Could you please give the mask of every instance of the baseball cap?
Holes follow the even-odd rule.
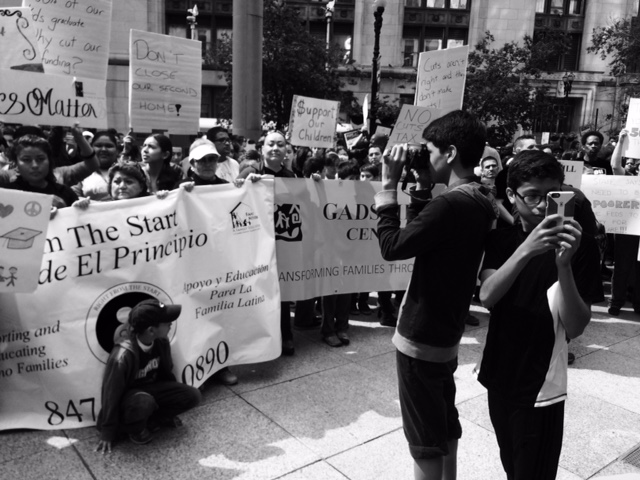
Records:
[[[182,306],[174,304],[165,304],[155,299],[150,299],[139,302],[130,312],[128,321],[133,331],[138,333],[142,332],[151,326],[157,326],[162,323],[168,323],[177,320],[181,312]]]
[[[189,160],[199,160],[204,157],[208,155],[214,155],[218,158],[220,156],[218,152],[213,144],[204,144],[197,147],[190,152],[189,156]]]

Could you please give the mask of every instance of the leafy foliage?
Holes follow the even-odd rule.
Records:
[[[548,94],[548,87],[532,85],[533,81],[540,78],[543,72],[552,70],[557,64],[558,57],[568,49],[568,38],[564,35],[546,31],[535,39],[525,35],[522,47],[516,42],[505,43],[500,49],[490,48],[495,38],[487,31],[485,36],[469,54],[464,100],[463,107],[472,112],[488,125],[489,140],[492,145],[503,145],[509,142],[520,124],[525,129],[530,129],[536,119],[553,115],[554,101]]]
[[[279,0],[265,0],[264,5],[263,34],[263,56],[262,109],[264,120],[275,122],[279,129],[288,124],[293,96],[299,95],[340,101],[347,104],[351,103],[354,95],[349,91],[342,92],[343,83],[336,69],[345,53],[341,48],[334,46],[327,50],[325,41],[310,34],[307,30],[296,9]],[[225,75],[229,87],[226,93],[227,98],[231,99],[232,71],[232,59],[230,38],[222,41],[217,53],[218,63]]]
[[[640,23],[636,22],[629,18],[624,18],[618,20],[611,25],[604,27],[598,27],[593,30],[592,43],[586,50],[590,53],[599,53],[603,60],[609,58],[610,62],[611,74],[616,76],[624,74],[635,67],[640,56]]]

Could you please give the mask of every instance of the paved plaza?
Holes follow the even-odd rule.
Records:
[[[230,388],[211,383],[205,384],[203,404],[182,416],[183,428],[161,431],[148,446],[137,446],[127,441],[116,444],[113,454],[104,456],[93,451],[98,439],[94,428],[51,431],[12,431],[0,433],[0,479],[101,479],[174,479],[391,480],[412,478],[412,463],[404,438],[396,389],[395,352],[391,342],[393,330],[379,325],[375,316],[351,316],[351,346],[333,349],[321,342],[319,330],[295,331],[296,355],[266,363],[234,367],[241,383]],[[608,316],[604,302],[595,306],[592,320],[584,335],[569,345],[577,360],[569,369],[569,399],[566,406],[565,435],[558,480],[596,479],[639,480],[640,470],[624,459],[627,453],[640,446],[640,317],[627,308],[617,319]],[[487,330],[488,314],[481,307],[471,306],[481,325],[467,328],[460,348],[457,400],[464,432],[459,449],[459,480],[495,480],[505,478],[488,414],[486,392],[473,376],[472,369],[480,359]]]

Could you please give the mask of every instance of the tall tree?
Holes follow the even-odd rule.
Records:
[[[263,81],[262,110],[265,121],[274,121],[277,127],[281,128],[288,123],[293,96],[298,95],[341,101],[347,103],[351,102],[353,93],[341,90],[344,84],[336,70],[343,56],[343,51],[335,45],[328,49],[324,40],[310,34],[295,8],[279,0],[265,0],[263,32]],[[227,97],[231,99],[232,65],[230,38],[222,41],[218,49],[217,62],[224,72],[228,84]]]
[[[488,125],[489,141],[495,145],[508,143],[517,130],[519,124],[525,129],[530,129],[536,119],[554,115],[554,103],[546,86],[535,86],[534,82],[546,71],[552,70],[557,63],[557,59],[568,47],[567,40],[563,35],[547,32],[537,37],[535,42],[531,37],[525,36],[521,45],[515,42],[506,43],[500,48],[490,48],[495,38],[487,31],[485,36],[469,54],[464,100],[463,107],[474,113]]]
[[[633,18],[621,18],[607,26],[594,28],[590,45],[586,50],[591,53],[600,54],[601,58],[609,60],[610,73],[616,76],[624,94],[615,107],[614,115],[622,119],[626,118],[629,97],[640,97],[640,22]],[[608,114],[607,119],[612,117]]]

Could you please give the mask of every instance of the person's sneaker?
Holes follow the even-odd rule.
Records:
[[[215,381],[223,385],[228,386],[236,385],[238,382],[238,378],[227,366],[217,372],[213,376]]]
[[[349,345],[350,341],[349,337],[348,336],[345,332],[340,332],[336,333],[336,335],[337,337],[344,346]]]
[[[480,320],[476,317],[470,314],[470,313],[466,316],[465,321],[465,323],[470,326],[479,326],[480,324]]]
[[[613,316],[619,316],[621,312],[621,307],[615,306],[610,306],[608,309],[608,313]]]
[[[568,365],[572,365],[575,361],[575,355],[573,353],[569,352],[568,355]]]
[[[397,325],[397,317],[393,314],[391,312],[383,311],[380,310],[379,318],[381,314],[381,318],[379,322],[381,326],[391,327],[395,328]]]
[[[336,335],[329,335],[331,336],[323,337],[323,341],[328,345],[335,348],[343,346],[343,344],[340,340]]]
[[[144,445],[150,443],[153,439],[152,434],[145,428],[139,432],[135,433],[130,433],[129,436],[130,441],[138,445]]]

